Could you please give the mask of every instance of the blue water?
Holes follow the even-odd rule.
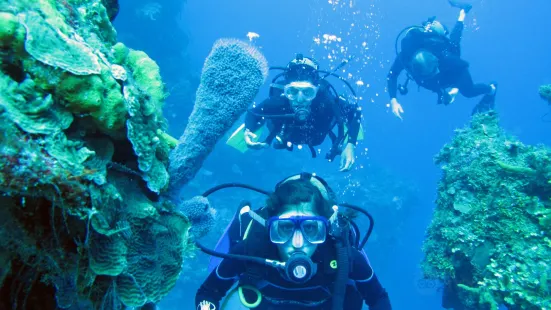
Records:
[[[363,123],[366,138],[357,149],[358,159],[354,170],[349,173],[338,173],[337,164],[311,159],[308,150],[292,153],[270,150],[260,153],[250,152],[242,156],[220,142],[203,167],[210,172],[198,177],[195,192],[218,183],[232,181],[249,182],[268,189],[290,174],[305,170],[314,172],[338,183],[337,190],[353,203],[367,199],[376,200],[380,197],[362,197],[362,190],[351,191],[349,185],[364,187],[403,182],[416,190],[402,189],[398,186],[386,186],[397,193],[382,193],[380,199],[414,194],[416,199],[405,199],[406,204],[394,210],[376,210],[377,224],[374,232],[380,237],[369,245],[368,254],[382,283],[389,292],[394,309],[440,309],[440,292],[437,283],[421,281],[418,265],[422,259],[421,247],[426,227],[430,222],[440,170],[432,161],[434,155],[453,137],[454,129],[462,127],[469,121],[471,109],[480,99],[459,97],[451,106],[437,106],[434,94],[411,85],[409,95],[398,98],[405,111],[402,122],[387,109],[386,75],[395,56],[394,45],[396,36],[403,27],[420,23],[434,14],[451,29],[459,11],[450,7],[446,0],[359,0],[351,1],[279,0],[218,0],[158,0],[159,7],[146,0],[121,0],[121,12],[115,23],[120,40],[132,48],[144,50],[159,63],[164,80],[173,95],[166,100],[165,115],[169,121],[171,134],[178,136],[182,133],[192,108],[194,91],[197,86],[203,62],[215,40],[224,37],[234,37],[246,40],[248,31],[261,35],[254,41],[272,65],[284,65],[299,52],[316,57],[325,69],[334,66],[346,57],[354,57],[344,73],[353,84],[360,80],[365,84],[356,88],[362,97]],[[551,124],[541,121],[550,108],[538,96],[539,85],[551,82],[551,18],[551,2],[547,0],[515,1],[508,0],[475,0],[473,9],[467,18],[462,44],[462,57],[470,62],[473,80],[482,82],[497,81],[499,85],[496,106],[503,127],[527,144],[551,144]],[[192,299],[198,283],[181,279],[176,288],[160,305],[161,309],[193,309]],[[343,52],[334,44],[316,44],[313,39],[324,34],[333,34],[342,39],[340,45],[347,49]],[[334,49],[336,62],[331,63],[327,56]],[[267,93],[265,86],[256,100],[262,100]],[[238,202],[240,193],[234,194],[228,200]],[[231,210],[232,206],[229,202],[219,208]],[[157,13],[152,13],[150,8],[159,9]]]

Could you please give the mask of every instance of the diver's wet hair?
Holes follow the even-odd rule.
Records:
[[[331,202],[323,198],[323,197],[319,189],[307,180],[300,179],[285,182],[279,186],[270,196],[267,201],[267,211],[269,216],[276,216],[289,210],[289,206],[311,201],[313,205],[313,212],[321,216],[330,217],[332,213]]]

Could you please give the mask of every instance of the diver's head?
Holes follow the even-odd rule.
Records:
[[[295,114],[295,117],[300,121],[305,121],[311,113],[311,105],[312,101],[316,96],[318,91],[318,87],[309,81],[294,81],[284,86],[284,95],[289,101],[291,108]]]
[[[425,26],[425,31],[428,32],[437,34],[442,36],[446,36],[448,33],[448,31],[446,27],[440,22],[436,20],[432,20],[431,22],[429,18],[429,23],[428,21]]]
[[[268,209],[271,216],[268,222],[268,227],[270,235],[270,240],[277,245],[280,256],[283,261],[287,261],[292,256],[296,254],[302,254],[310,257],[315,251],[318,245],[324,243],[326,239],[328,223],[327,218],[331,211],[330,203],[324,199],[319,189],[307,180],[291,180],[280,185],[268,200]]]
[[[297,54],[297,56],[287,64],[284,76],[287,81],[309,81],[314,84],[318,83],[320,79],[319,71],[319,65],[317,61],[313,58],[305,57],[301,54]]]
[[[438,69],[439,62],[437,57],[432,53],[426,50],[419,50],[413,57],[411,63],[411,72],[414,77],[422,79],[426,79],[431,78],[435,76],[439,73],[439,67]]]
[[[298,121],[305,121],[311,113],[311,102],[316,97],[318,90],[318,85],[320,78],[318,70],[320,65],[312,58],[305,57],[301,54],[298,54],[293,60],[288,63],[285,73],[285,79],[287,83],[284,87],[283,95],[289,100],[292,109]]]

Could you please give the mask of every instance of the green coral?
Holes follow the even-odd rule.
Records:
[[[444,173],[438,188],[437,206],[423,246],[425,257],[422,265],[426,276],[445,281],[452,279],[463,290],[460,297],[466,309],[497,309],[499,304],[505,304],[515,309],[550,308],[551,304],[547,285],[550,268],[546,261],[551,255],[551,244],[546,236],[548,217],[551,212],[551,185],[548,181],[551,177],[551,150],[542,146],[526,146],[502,131],[495,112],[475,115],[469,127],[457,130],[453,141],[445,146],[436,157],[436,163],[441,165]]]
[[[25,33],[24,29],[19,22],[18,18],[14,15],[10,13],[6,12],[0,12],[0,47],[16,48],[19,49],[22,47],[25,39]]]
[[[70,111],[77,114],[89,113],[102,131],[111,134],[118,132],[124,125],[127,115],[127,108],[122,93],[121,87],[111,75],[110,70],[104,69],[101,75],[95,75],[79,76],[68,73],[62,77],[56,89],[56,94],[60,100],[65,103]]]
[[[5,75],[0,75],[0,88],[4,91],[0,95],[0,107],[8,114],[10,119],[26,132],[40,134],[51,134],[68,128],[73,121],[72,113],[62,110],[59,106],[55,105],[51,95],[43,96],[40,92],[34,89],[36,85],[32,79],[27,79],[18,84]]]
[[[168,158],[168,153],[169,145],[167,139],[160,139],[157,133],[157,129],[164,124],[164,118],[158,116],[158,113],[146,115],[144,111],[143,99],[140,99],[143,93],[134,87],[127,87],[125,96],[129,109],[130,116],[127,121],[128,134],[128,138],[131,142],[135,153],[138,158],[138,169],[144,173],[144,179],[147,183],[150,190],[156,192],[160,192],[168,187],[169,177],[166,165]]]
[[[129,53],[129,48],[121,42],[119,42],[112,46],[112,58],[114,63],[116,64],[123,65],[126,61],[126,59]]]
[[[149,100],[144,101],[142,109],[145,116],[148,116],[154,113],[161,111],[164,100],[166,96],[164,89],[164,85],[161,79],[159,66],[142,51],[130,50],[126,59],[126,63],[132,72],[132,76],[139,89],[150,97]]]
[[[543,85],[539,87],[539,93],[542,99],[546,100],[550,105],[551,103],[551,84],[547,84],[549,85]]]
[[[36,59],[47,65],[60,68],[75,74],[80,75],[99,74],[101,70],[98,56],[85,44],[70,38],[65,34],[51,26],[40,14],[31,11],[26,13],[22,13],[20,18],[26,30],[25,50]]]

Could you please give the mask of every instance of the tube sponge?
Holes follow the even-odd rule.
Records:
[[[199,87],[196,93],[196,101],[187,126],[176,147],[170,155],[169,171],[170,177],[170,190],[175,191],[193,178],[217,142],[234,123],[246,110],[247,106],[252,103],[259,89],[266,79],[268,72],[268,67],[266,59],[255,47],[236,39],[219,39],[214,45],[204,64]]]
[[[206,197],[197,196],[188,200],[180,202],[177,208],[177,210],[183,213],[187,217],[191,224],[191,228],[189,232],[191,238],[197,239],[202,237],[206,235],[214,225],[215,221],[215,210],[210,207],[210,203]]]

